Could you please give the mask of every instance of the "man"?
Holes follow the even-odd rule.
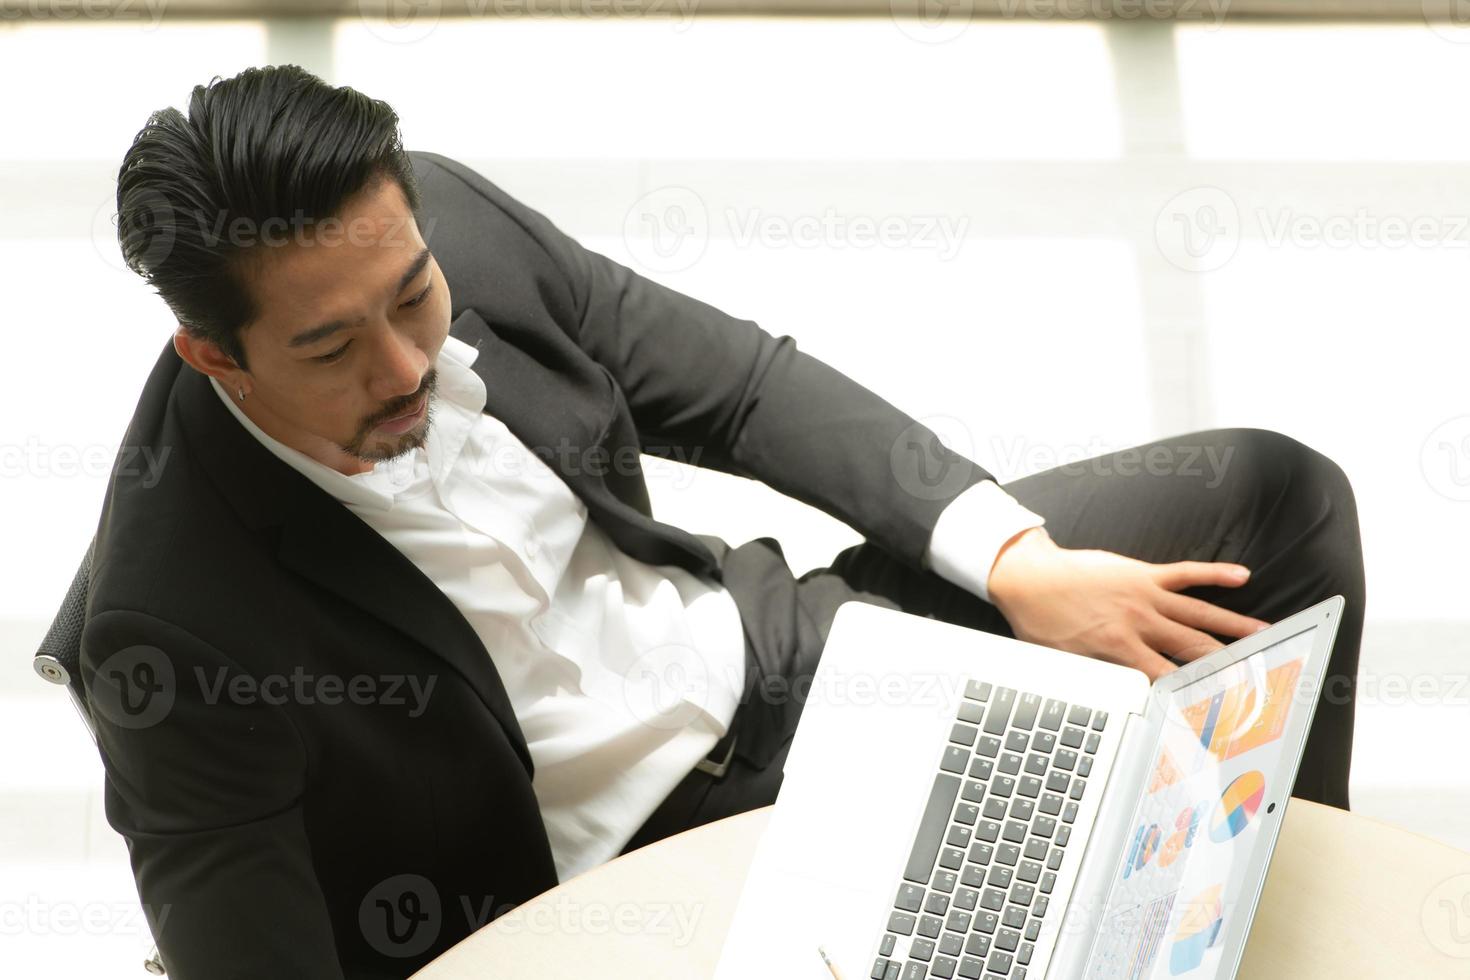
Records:
[[[166,462],[146,480],[115,470],[99,525],[81,668],[106,770],[106,816],[128,841],[139,892],[171,977],[402,977],[516,904],[635,845],[773,800],[801,701],[838,603],[867,600],[1128,665],[1155,677],[1332,593],[1349,602],[1295,792],[1345,808],[1363,581],[1353,496],[1340,468],[1306,446],[1267,430],[1215,430],[1156,445],[1229,462],[1224,474],[1120,466],[1126,452],[1000,486],[911,418],[782,338],[645,279],[580,245],[470,168],[433,153],[404,154],[391,108],[287,65],[195,87],[188,110],[154,113],[119,169],[119,234],[125,258],[166,300],[180,325],[150,375],[124,442]],[[795,581],[772,538],[730,545],[653,519],[638,454],[673,456],[762,481],[850,523],[866,541]]]

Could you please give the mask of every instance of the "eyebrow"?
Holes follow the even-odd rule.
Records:
[[[289,349],[297,349],[310,346],[348,326],[349,322],[344,319],[336,319],[298,333],[290,339],[287,345]],[[400,279],[394,295],[402,292],[423,270],[431,257],[430,249],[426,246],[418,252]]]

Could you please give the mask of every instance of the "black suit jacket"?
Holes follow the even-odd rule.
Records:
[[[532,785],[533,762],[491,658],[469,624],[433,582],[356,515],[256,442],[168,343],[148,378],[111,477],[98,530],[80,673],[97,718],[108,821],[127,841],[141,899],[169,974],[176,979],[402,977],[507,909],[558,884]],[[757,480],[833,515],[917,569],[939,513],[960,491],[990,474],[941,445],[933,432],[782,337],[650,281],[585,248],[481,175],[439,154],[412,153],[423,196],[419,222],[453,292],[452,335],[474,346],[490,412],[558,472],[620,549],[643,562],[675,564],[719,581],[724,542],[655,520],[636,454],[660,453]],[[780,747],[756,735],[741,740],[741,753],[760,766]],[[410,680],[422,689],[433,682],[425,707],[408,696]],[[138,465],[145,446],[162,471]]]

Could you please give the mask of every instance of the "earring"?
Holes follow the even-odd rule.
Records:
[[[245,395],[242,388],[237,388],[239,401],[243,402],[245,399]]]

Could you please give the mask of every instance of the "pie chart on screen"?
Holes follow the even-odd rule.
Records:
[[[1217,843],[1225,842],[1235,837],[1247,827],[1257,812],[1264,797],[1265,781],[1262,772],[1253,770],[1240,775],[1227,786],[1221,795],[1220,803],[1213,816],[1210,831],[1211,840]]]

